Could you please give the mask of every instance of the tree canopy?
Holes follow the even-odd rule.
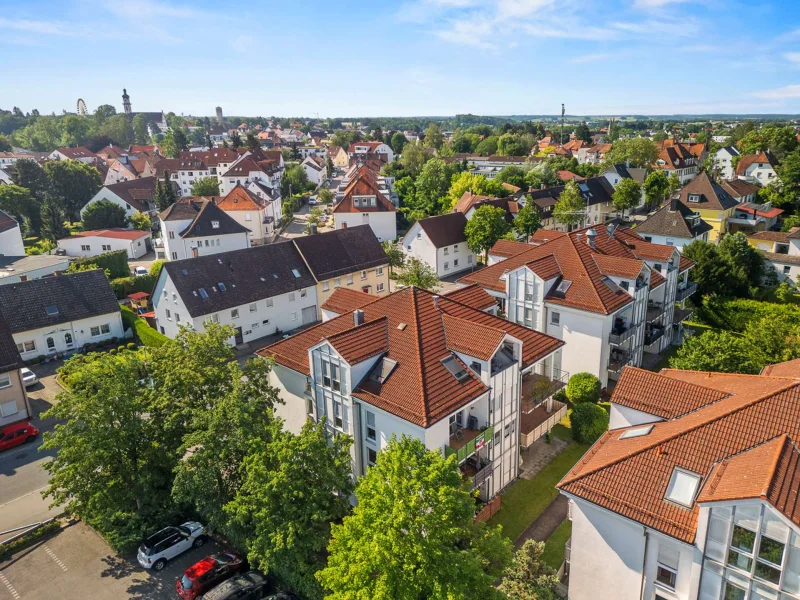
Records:
[[[615,209],[621,212],[623,217],[626,209],[630,210],[638,206],[641,200],[642,186],[632,178],[624,178],[617,184],[612,197],[612,203]]]
[[[523,207],[519,208],[517,216],[512,225],[517,235],[527,241],[536,231],[542,227],[542,221],[538,210],[535,204],[529,199]]]
[[[488,261],[488,253],[492,246],[510,230],[510,226],[506,220],[506,211],[501,208],[489,205],[483,205],[476,209],[471,219],[467,223],[465,229],[466,240],[469,247],[475,254],[483,254]]]
[[[428,264],[421,261],[414,257],[410,257],[405,264],[403,272],[399,274],[397,280],[402,284],[408,286],[413,286],[435,292],[440,284],[437,273]]]
[[[553,210],[553,217],[559,223],[566,225],[576,225],[580,223],[584,220],[586,212],[586,203],[581,195],[577,184],[573,181],[569,181],[565,185]]]
[[[52,161],[44,163],[44,170],[49,180],[51,193],[60,199],[67,214],[72,221],[78,221],[80,217],[80,211],[99,190],[103,186],[99,171],[93,166],[77,160],[65,160],[63,161]]]
[[[191,191],[192,196],[220,196],[219,180],[215,177],[204,177],[197,180],[192,184]]]
[[[94,202],[87,207],[82,216],[82,222],[85,230],[94,230],[112,228],[122,228],[126,227],[128,223],[125,208],[113,202],[106,199],[102,199]]]

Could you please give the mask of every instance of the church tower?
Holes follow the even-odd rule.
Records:
[[[130,98],[127,93],[126,89],[123,89],[123,94],[122,96],[124,112],[126,115],[130,115],[132,113],[131,108]]]

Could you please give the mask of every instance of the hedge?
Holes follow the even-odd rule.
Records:
[[[737,332],[743,332],[749,323],[759,321],[764,318],[784,322],[788,325],[800,325],[800,306],[792,304],[773,303],[750,299],[720,299],[709,297],[705,301],[703,306],[696,308],[694,318],[702,323],[714,328]]]
[[[134,292],[144,292],[151,294],[155,285],[157,278],[149,274],[135,277],[130,276],[111,279],[110,283],[116,295],[117,299],[121,300],[127,298],[128,295]]]
[[[120,250],[109,252],[91,257],[81,258],[75,261],[76,266],[87,264],[97,265],[99,268],[108,270],[110,279],[129,277],[131,272],[128,262],[127,250]]]
[[[126,328],[132,328],[140,344],[147,347],[158,347],[166,343],[169,339],[155,329],[149,326],[145,319],[140,318],[130,309],[126,307],[121,307],[122,317],[123,322]]]

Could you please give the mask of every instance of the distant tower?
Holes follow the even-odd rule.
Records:
[[[122,96],[124,112],[127,116],[132,114],[130,99],[125,88],[124,87]]]
[[[218,124],[221,125],[223,124],[223,115],[222,108],[218,106],[216,108],[216,119]]]
[[[80,116],[86,116],[87,114],[87,109],[86,104],[83,99],[79,98],[77,102],[77,114]]]

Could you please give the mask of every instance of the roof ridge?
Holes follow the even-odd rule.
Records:
[[[776,376],[756,374],[740,373],[731,373],[707,371],[691,370],[685,370],[670,368],[667,367],[662,369],[659,374],[664,371],[677,372],[683,372],[724,376],[746,377],[756,379],[762,379],[766,377],[773,379],[784,379],[792,381],[799,381],[795,378],[786,376]],[[782,363],[773,363],[777,365]],[[715,390],[719,392],[723,390]],[[699,383],[694,385],[700,385]]]
[[[763,395],[746,401],[742,404],[712,418],[708,417],[687,428],[678,430],[668,435],[662,439],[658,439],[633,450],[626,455],[615,459],[607,463],[596,466],[593,470],[578,474],[572,478],[567,479],[568,474],[558,485],[573,483],[590,475],[650,450],[707,425],[712,422],[734,414],[786,391],[794,387],[800,387],[800,381],[792,379],[792,384],[769,392]],[[609,439],[612,432],[608,431],[597,441]],[[674,423],[681,419],[675,419],[655,424],[665,424]],[[735,394],[719,401],[735,399]],[[707,405],[694,413],[708,408]],[[716,402],[711,404],[720,404]]]
[[[420,289],[412,285],[410,289],[412,306],[412,315],[414,323],[416,351],[415,353],[417,360],[417,366],[420,378],[422,399],[423,405],[427,405],[427,390],[425,373],[425,369],[423,368],[422,345],[417,294]]]
[[[369,326],[373,326],[383,321],[388,321],[388,317],[384,315],[372,320],[349,328],[325,337],[324,339],[328,341],[332,341],[343,336],[364,328]]]
[[[565,236],[569,241],[572,248],[576,254],[580,264],[580,268],[588,279],[590,283],[589,286],[603,308],[608,312],[608,306],[599,293],[589,273],[580,251],[577,246],[577,238],[570,234]],[[561,237],[557,239],[562,239]]]

